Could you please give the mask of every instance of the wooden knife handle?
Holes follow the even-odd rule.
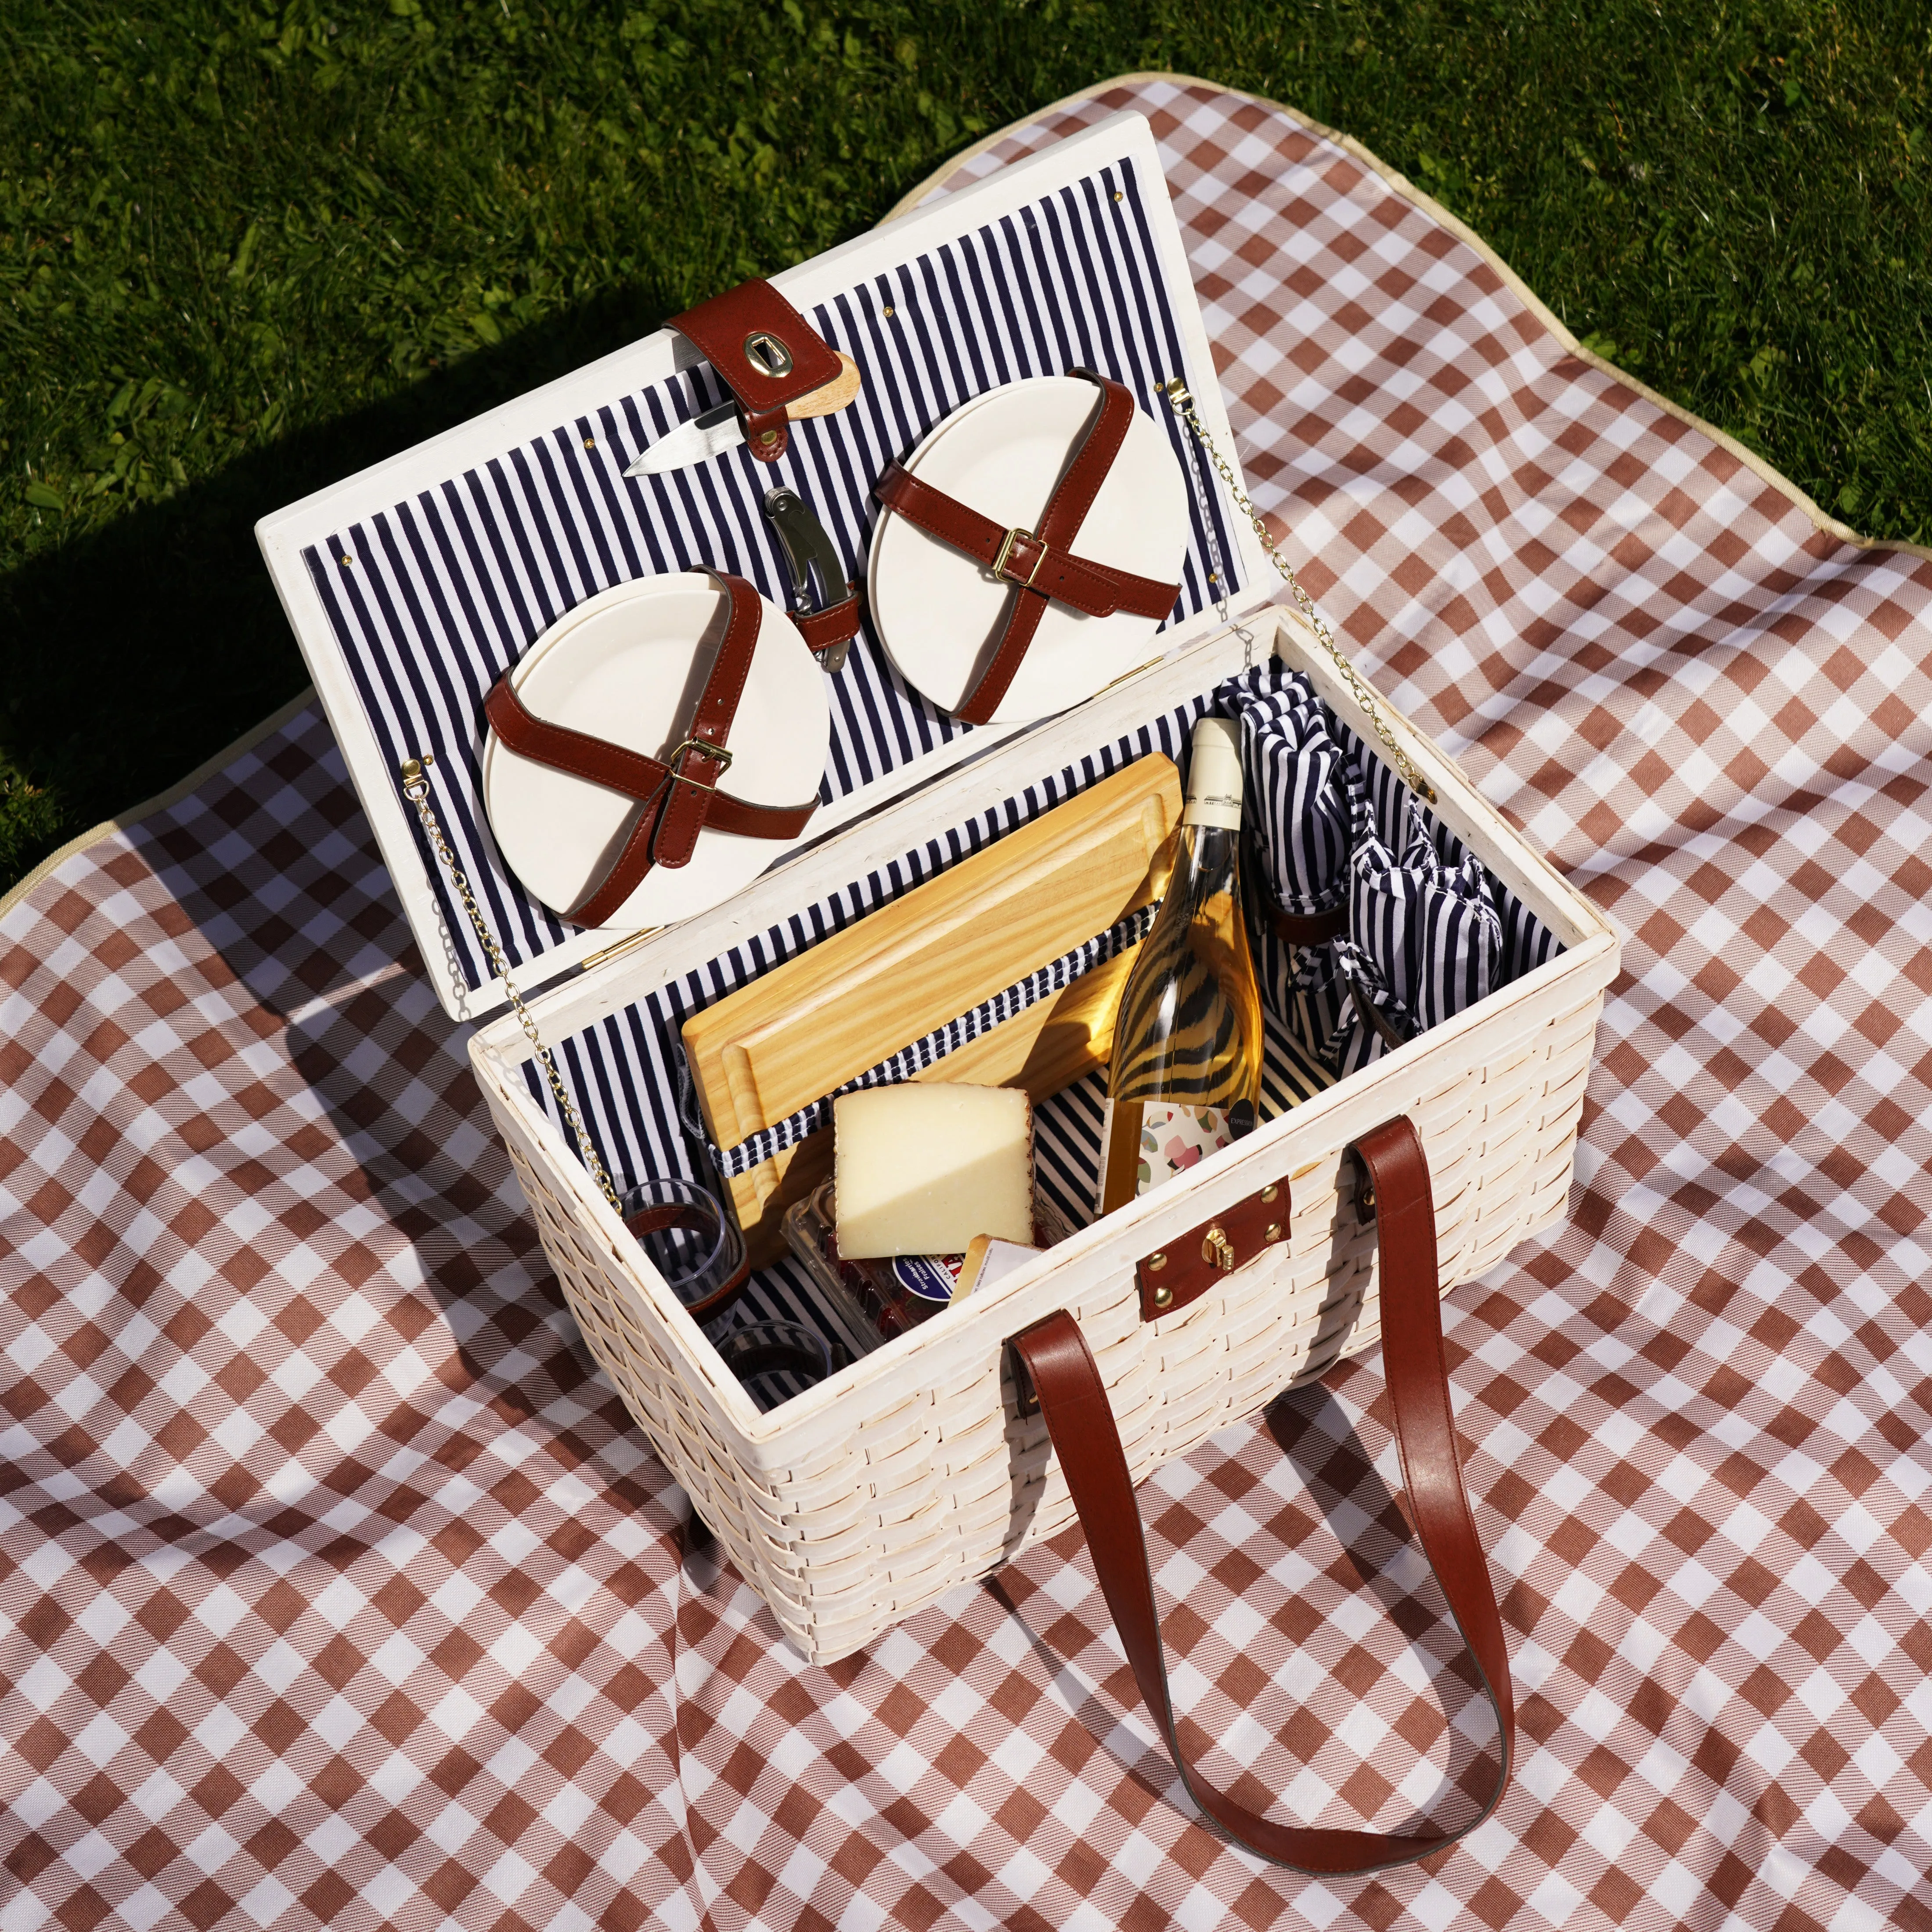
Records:
[[[844,408],[856,398],[862,385],[862,376],[854,359],[843,352],[837,352],[842,370],[837,378],[786,405],[786,415],[792,420],[827,416]]]

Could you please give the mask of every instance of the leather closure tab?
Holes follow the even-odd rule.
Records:
[[[769,281],[754,278],[674,318],[668,324],[699,350],[738,402],[746,449],[758,461],[774,462],[785,452],[789,440],[787,406],[838,380],[844,369],[838,356]]]
[[[1267,1185],[1222,1213],[1190,1228],[1138,1263],[1136,1273],[1142,1321],[1154,1321],[1186,1307],[1220,1284],[1225,1276],[1288,1238],[1291,1205],[1288,1182],[1285,1180]]]
[[[739,401],[745,413],[748,441],[753,421],[838,379],[842,368],[837,356],[790,304],[766,281],[753,278],[671,319],[667,326],[682,335],[704,356]]]

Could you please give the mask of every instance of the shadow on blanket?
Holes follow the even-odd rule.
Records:
[[[663,287],[641,287],[587,302],[404,387],[386,401],[254,449],[168,499],[135,506],[100,527],[57,542],[0,581],[0,727],[8,754],[34,786],[54,793],[60,822],[43,837],[9,852],[0,825],[0,891],[62,841],[164,789],[296,695],[305,675],[253,536],[259,518],[649,333],[686,300]]]
[[[1494,1780],[1495,1732],[1472,1667],[1400,1504],[1383,1479],[1363,1431],[1331,1390],[1316,1384],[1283,1392],[1264,1414],[1286,1489],[1300,1492],[1303,1540],[1286,1549],[1264,1533],[1236,1548],[1191,1549],[1206,1570],[1201,1600],[1163,1603],[1163,1632],[1184,1744],[1206,1782],[1286,1821],[1300,1822],[1288,1787],[1306,1770],[1321,1780],[1323,1753],[1387,1676],[1400,1680],[1402,1750],[1435,1774],[1431,1789],[1378,1828],[1405,1834],[1454,1831],[1469,1818]],[[1172,1802],[1177,1780],[1157,1742],[1130,1755],[1114,1714],[1065,1649],[1079,1626],[1058,1597],[1039,1597],[1024,1556],[986,1579],[984,1588],[1017,1623],[1078,1722],[1151,1800]],[[1218,1601],[1233,1586],[1268,1630],[1238,1658],[1217,1636]],[[1166,1558],[1159,1476],[1140,1492],[1151,1564],[1160,1573]],[[1104,1665],[1112,1693],[1140,1726],[1150,1725],[1128,1671],[1110,1644]],[[1050,1540],[1056,1562],[1078,1559],[1084,1540],[1076,1526]],[[1241,1716],[1270,1741],[1256,1758],[1252,1728],[1234,1757],[1223,1746]],[[1390,1447],[1386,1417],[1376,1415],[1368,1432]],[[1258,1585],[1272,1556],[1286,1561],[1269,1582]],[[1413,1789],[1419,1774],[1389,1793],[1390,1801]],[[1186,1686],[1204,1681],[1212,1689],[1190,1699]]]

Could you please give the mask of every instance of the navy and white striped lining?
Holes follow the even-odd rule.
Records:
[[[774,483],[794,488],[816,511],[854,580],[862,579],[874,516],[872,482],[954,409],[999,383],[1087,366],[1124,382],[1183,455],[1182,427],[1154,398],[1164,377],[1211,380],[1212,371],[1186,368],[1174,292],[1165,285],[1147,198],[1166,191],[1122,161],[836,296],[809,312],[828,343],[854,356],[866,377],[859,398],[837,415],[794,424],[786,455],[767,466],[741,450],[661,476],[625,479],[621,471],[644,447],[724,395],[705,365],[611,402],[339,533],[304,557],[389,768],[428,750],[436,756],[437,809],[456,855],[512,965],[523,966],[563,941],[568,929],[526,895],[503,868],[480,809],[481,705],[490,687],[557,618],[610,585],[704,563],[741,574],[783,608],[789,578],[760,504]],[[837,800],[964,731],[903,684],[867,629],[827,688],[833,726],[821,800]],[[1218,500],[1195,505],[1174,623],[1233,590],[1224,559],[1238,557]],[[445,871],[419,843],[454,954],[472,987],[490,976]]]
[[[1256,861],[1256,951],[1264,999],[1300,1038],[1318,1047],[1333,1036],[1342,1000],[1334,948],[1328,943],[1297,947],[1282,939],[1265,915],[1270,902],[1285,912],[1305,916],[1331,912],[1343,902],[1353,832],[1352,786],[1358,783],[1348,746],[1307,678],[1271,657],[1225,681],[1215,694],[1216,710],[1240,723],[1247,833]]]
[[[736,1178],[830,1125],[836,1098],[863,1089],[904,1083],[977,1038],[1138,943],[1150,929],[1160,903],[1155,900],[962,1014],[888,1056],[825,1095],[725,1149],[708,1144],[713,1165],[723,1179]]]
[[[1354,1071],[1407,1038],[1469,1005],[1554,952],[1553,937],[1495,882],[1435,815],[1426,811],[1394,771],[1332,715],[1306,675],[1272,660],[1228,679],[1214,694],[1217,711],[1240,720],[1250,824],[1256,829],[1261,885],[1283,912],[1306,915],[1348,905],[1348,935],[1311,947],[1287,946],[1263,919],[1258,941],[1268,1002],[1339,1074]]]

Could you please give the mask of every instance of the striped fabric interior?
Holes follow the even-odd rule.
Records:
[[[904,855],[579,1034],[558,1043],[555,1053],[566,1085],[620,1191],[651,1176],[677,1176],[708,1182],[701,1136],[687,1131],[680,1113],[681,1027],[691,1015],[1138,759],[1158,751],[1184,768],[1193,722],[1216,705],[1211,690]],[[1035,1112],[1037,1185],[1067,1224],[1077,1229],[1091,1221],[1100,1159],[1104,1080],[1097,1072],[1040,1104]],[[727,1321],[801,1320],[855,1348],[856,1343],[800,1266],[788,1260],[758,1272]],[[1261,1116],[1264,1122],[1334,1083],[1336,1077],[1280,1011],[1269,1009]],[[1556,956],[1555,937],[1512,894],[1497,890],[1504,934],[1501,984]],[[1406,824],[1412,794],[1346,727],[1338,727],[1344,753],[1360,760],[1375,825],[1384,839]],[[571,1144],[547,1083],[532,1062],[524,1069],[530,1092]],[[1426,807],[1418,807],[1447,864],[1460,863],[1465,849]],[[760,1399],[776,1402],[799,1390],[794,1379],[775,1374],[753,1387]],[[1264,986],[1279,984],[1263,959]]]
[[[626,395],[338,533],[304,557],[389,767],[428,750],[437,761],[437,807],[456,855],[512,965],[525,965],[566,938],[568,932],[502,870],[479,809],[483,700],[492,683],[562,614],[613,584],[704,564],[743,575],[783,608],[789,602],[782,557],[759,506],[774,483],[792,487],[814,509],[854,580],[862,581],[875,514],[871,483],[942,419],[973,398],[1008,381],[1088,366],[1123,382],[1147,408],[1160,380],[1178,371],[1198,383],[1214,373],[1186,366],[1175,295],[1164,283],[1148,203],[1166,190],[1122,161],[865,282],[809,312],[827,342],[854,355],[866,377],[859,399],[836,416],[794,424],[788,452],[776,464],[758,464],[742,449],[662,476],[625,479],[621,471],[644,447],[724,395],[706,365]],[[903,685],[868,629],[828,687],[833,729],[821,801],[842,798],[965,731]],[[1240,589],[1224,504],[1196,487],[1180,595],[1172,624]],[[471,987],[490,977],[461,907],[418,833],[422,860],[441,903],[448,943]],[[1162,407],[1151,412],[1187,468],[1180,425]]]

